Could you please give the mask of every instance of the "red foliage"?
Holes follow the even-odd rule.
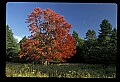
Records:
[[[76,40],[69,34],[70,28],[72,28],[72,25],[67,22],[64,18],[65,17],[61,16],[48,8],[42,11],[43,10],[39,8],[35,8],[33,12],[29,15],[28,16],[27,22],[30,23],[29,26],[29,30],[31,31],[31,35],[33,35],[29,38],[27,38],[25,42],[21,44],[22,48],[19,55],[21,57],[27,55],[28,55],[28,57],[34,60],[40,60],[41,58],[41,57],[46,61],[50,61],[50,62],[54,60],[61,61],[61,62],[65,62],[64,58],[69,58],[75,54],[76,52],[76,48],[74,44]]]

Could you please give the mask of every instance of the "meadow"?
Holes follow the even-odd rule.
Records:
[[[115,78],[116,76],[116,69],[115,65],[110,65],[106,68],[104,68],[102,64],[68,64],[70,63],[66,64],[60,64],[46,65],[32,64],[28,64],[12,63],[6,63],[6,77],[33,77],[48,78],[52,77],[53,78]]]

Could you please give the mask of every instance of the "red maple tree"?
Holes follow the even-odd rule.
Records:
[[[76,42],[75,37],[74,39],[70,33],[69,35],[70,29],[71,27],[72,29],[72,25],[67,22],[64,18],[64,17],[56,13],[48,8],[42,11],[42,9],[40,8],[34,8],[34,10],[29,16],[28,14],[28,18],[26,22],[29,23],[29,29],[31,32],[31,36],[29,36],[26,40],[26,41],[21,44],[21,50],[19,54],[19,56],[20,58],[27,55],[28,58],[26,59],[39,60],[43,62],[46,61],[52,62],[55,61],[65,62],[66,57],[67,58],[70,58],[72,56],[76,53],[76,46],[73,44]]]

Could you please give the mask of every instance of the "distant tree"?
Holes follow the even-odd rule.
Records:
[[[115,28],[114,27],[112,31],[112,26],[109,22],[109,21],[105,19],[101,22],[100,27],[98,38],[97,39],[96,32],[94,30],[90,30],[90,28],[87,32],[84,40],[80,39],[77,32],[75,31],[74,30],[72,35],[76,40],[76,44],[75,42],[76,48],[76,54],[69,59],[68,62],[72,62],[87,63],[99,63],[103,64],[104,67],[108,67],[106,66],[112,63],[115,64],[116,62],[117,46],[117,29]],[[79,40],[82,42],[81,44],[79,41]]]
[[[84,56],[83,54],[84,62],[90,63],[94,63],[96,61],[94,59],[96,58],[95,51],[95,49],[97,42],[96,32],[94,30],[88,29],[87,33],[86,34],[84,43],[83,48],[83,52]]]
[[[115,28],[114,27],[111,33],[111,37],[110,35],[111,39],[110,37],[110,42],[109,49],[110,47],[109,51],[111,54],[111,61],[116,63],[117,50],[117,29]]]
[[[80,39],[80,37],[76,31],[73,31],[72,35],[76,40],[75,44],[76,46],[76,54],[69,59],[67,59],[67,62],[76,63],[84,62],[83,61],[83,54],[84,56],[83,51],[84,47],[83,49],[84,45],[83,47],[84,41],[81,37]]]
[[[76,45],[78,44],[78,33],[75,31],[74,30],[72,35],[76,40],[75,46]]]
[[[25,35],[22,39],[22,41],[21,39],[19,43],[25,42],[26,41],[26,37]]]
[[[93,30],[91,30],[89,29],[86,34],[85,40],[86,39],[84,42],[86,44],[84,44],[88,50],[89,52],[91,49],[92,48],[96,45],[96,40],[97,40],[96,36],[96,32]]]
[[[115,60],[116,55],[112,53],[113,51],[113,47],[111,42],[115,40],[116,41],[118,40],[112,39],[114,36],[114,32],[112,30],[112,26],[107,19],[104,19],[100,25],[100,29],[99,32],[100,30],[98,37],[98,41],[99,55],[98,56],[101,61],[106,64],[113,63],[115,63],[116,58]],[[105,66],[106,68],[106,65]]]
[[[107,19],[104,19],[100,25],[100,29],[99,32],[100,30],[98,37],[98,42],[101,47],[103,47],[107,48],[109,45],[110,40],[111,36],[110,38],[112,30],[112,26]]]
[[[14,38],[15,39],[15,43],[17,47],[17,50],[20,51],[20,42],[19,44],[18,39]]]
[[[20,43],[20,48],[23,48],[21,47],[22,43],[26,41],[26,37],[25,35],[22,39],[21,41],[20,39],[19,45]]]
[[[83,45],[84,42],[83,39],[81,39],[76,31],[73,31],[72,37],[73,36],[76,40],[75,45],[77,46],[81,45],[79,46]]]
[[[26,59],[30,59],[42,62],[44,63],[45,61],[52,62],[56,62],[54,61],[61,62],[65,62],[65,58],[69,58],[74,55],[76,51],[75,52],[76,46],[75,48],[74,43],[76,40],[69,34],[70,28],[73,26],[69,24],[68,23],[64,18],[65,17],[61,16],[48,8],[42,11],[42,9],[38,8],[34,8],[34,11],[29,15],[28,16],[27,22],[30,23],[28,27],[31,32],[31,36],[24,41],[26,42],[22,42],[20,54],[19,53],[20,58],[27,55],[29,57]]]
[[[7,24],[6,29],[6,61],[14,61],[15,57],[17,57],[17,52],[18,54],[19,49],[18,45],[14,37],[13,36],[12,29],[10,29],[10,28]],[[14,58],[14,59],[13,60],[13,58]]]
[[[91,40],[95,40],[96,38],[96,32],[93,30],[91,30],[89,29],[86,34],[86,38],[84,39]]]
[[[117,46],[117,30],[118,29],[114,28],[111,33],[111,37],[110,35],[111,39],[111,46],[114,46],[116,50]]]
[[[77,50],[75,55],[69,59],[68,58],[68,62],[72,62],[76,63],[74,62],[79,63],[91,63],[91,59],[92,61],[95,57],[94,47],[95,47],[97,43],[96,32],[94,30],[90,30],[90,28],[86,34],[86,40],[84,40],[81,38],[80,37],[76,31],[73,31],[72,37],[73,36],[76,40],[75,46],[76,44],[76,50]]]
[[[100,25],[100,29],[99,32],[100,30],[98,38],[99,45],[100,44],[104,46],[107,45],[108,41],[109,43],[111,31],[112,30],[112,26],[107,19],[104,19]]]

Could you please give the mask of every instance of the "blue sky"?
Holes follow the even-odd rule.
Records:
[[[14,34],[14,37],[20,40],[22,38],[26,35],[26,36],[30,35],[30,33],[27,26],[28,26],[28,23],[25,23],[26,19],[27,19],[27,15],[31,13],[32,12],[34,8],[39,7],[43,10],[47,8],[49,8],[59,14],[64,16],[66,21],[68,21],[69,24],[72,24],[72,27],[70,33],[71,35],[73,32],[73,30],[77,31],[80,37],[84,39],[86,33],[88,29],[92,29],[95,30],[97,35],[98,35],[98,31],[100,28],[99,26],[103,19],[108,19],[112,26],[117,28],[117,4],[113,3],[80,3],[63,3],[41,2],[8,2],[6,5],[6,25],[8,24],[11,28]]]

